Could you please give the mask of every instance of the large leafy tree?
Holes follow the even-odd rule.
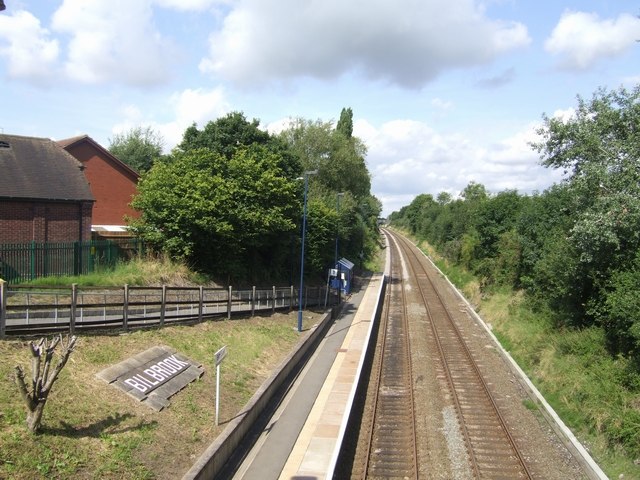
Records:
[[[300,160],[305,170],[318,170],[318,174],[314,179],[314,183],[319,184],[327,191],[334,192],[348,192],[357,197],[364,197],[370,195],[371,179],[365,161],[366,147],[362,141],[356,137],[348,137],[343,133],[335,130],[332,123],[319,120],[313,121],[302,119],[296,119],[290,128],[281,133],[281,137]]]
[[[152,166],[154,162],[162,157],[165,143],[164,138],[150,127],[142,127],[138,126],[131,129],[129,131],[117,134],[110,140],[110,144],[108,149],[112,154],[138,172],[143,173],[149,170]]]
[[[182,142],[176,147],[176,151],[185,152],[203,148],[216,152],[230,159],[238,149],[253,145],[261,145],[279,157],[279,165],[286,176],[298,176],[301,170],[301,165],[299,160],[290,150],[287,144],[279,136],[275,136],[260,128],[259,120],[255,119],[248,121],[242,112],[232,112],[216,120],[208,122],[201,130],[194,124],[187,128],[183,136]]]
[[[249,122],[241,112],[232,112],[214,121],[208,122],[200,131],[194,123],[185,130],[182,141],[177,148],[182,151],[188,151],[203,148],[207,148],[230,158],[238,147],[259,144],[264,145],[269,143],[271,139],[269,133],[259,128],[259,122],[256,118]]]
[[[625,279],[624,271],[633,271],[636,254],[640,248],[640,85],[630,90],[623,88],[613,91],[598,89],[588,101],[580,97],[574,115],[567,119],[544,117],[544,126],[539,130],[542,140],[533,146],[541,153],[543,165],[563,169],[567,176],[565,183],[575,202],[568,206],[572,221],[564,237],[568,245],[562,248],[572,258],[558,258],[556,261],[572,265],[573,271],[564,290],[574,291],[576,310],[573,314],[608,325],[607,332],[612,336],[613,344],[621,344],[616,339],[622,335],[624,328],[611,328],[609,318],[612,275],[619,279]],[[624,311],[617,296],[616,311]],[[636,295],[640,294],[640,286],[636,286]]]
[[[324,275],[334,257],[336,238],[341,238],[341,255],[372,251],[370,239],[374,234],[381,205],[370,193],[370,177],[364,160],[365,146],[359,139],[334,130],[330,123],[299,121],[290,129],[276,137],[260,129],[258,120],[248,121],[241,112],[233,112],[199,129],[195,124],[186,129],[182,141],[164,161],[157,164],[142,179],[134,206],[143,212],[142,218],[134,224],[142,236],[173,255],[188,259],[205,269],[237,279],[251,279],[251,272],[267,272],[272,278],[283,279],[297,268],[302,217],[303,182],[299,181],[304,170],[319,170],[309,181],[307,273]],[[336,198],[342,198],[342,206],[337,208]]]
[[[370,175],[365,163],[366,148],[363,142],[352,134],[352,112],[348,109],[343,109],[340,126],[335,128],[331,122],[296,119],[289,128],[281,133],[280,137],[300,161],[304,171],[317,170],[317,174],[310,178],[309,186],[310,207],[309,212],[309,262],[320,272],[334,261],[336,237],[339,244],[339,254],[355,261],[370,254],[373,250],[377,236],[377,218],[381,211],[381,204],[370,192]],[[315,225],[316,231],[311,233]]]
[[[285,174],[280,157],[263,146],[253,145],[238,149],[228,158],[217,152],[204,148],[174,153],[168,161],[157,164],[140,182],[138,195],[132,204],[143,213],[141,219],[134,224],[142,237],[175,256],[187,259],[201,267],[220,275],[244,278],[253,269],[259,269],[282,239],[288,239],[295,230],[300,204],[300,183]]]
[[[574,116],[568,119],[551,118],[545,117],[545,126],[539,130],[543,140],[535,146],[542,155],[543,164],[550,167],[563,169],[568,175],[567,181],[580,206],[571,234],[571,240],[580,253],[580,261],[603,270],[629,261],[635,256],[635,249],[640,243],[640,142],[640,85],[632,90],[620,89],[616,91],[598,90],[589,102],[579,97]]]

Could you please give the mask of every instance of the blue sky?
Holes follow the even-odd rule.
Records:
[[[539,166],[537,154],[528,146],[543,115],[570,115],[578,94],[588,99],[597,88],[633,87],[640,82],[640,6],[629,0],[527,0],[189,0],[4,0],[7,9],[0,13],[0,132],[60,139],[86,133],[107,148],[113,135],[137,126],[150,126],[163,136],[168,150],[180,141],[183,130],[195,121],[200,127],[228,112],[241,111],[275,133],[291,118],[337,120],[342,107],[352,107],[356,133],[367,145],[373,192],[382,202],[384,216],[410,203],[417,194],[447,192],[455,196],[471,181],[482,183],[493,193],[512,188],[524,193],[543,190],[560,179],[559,174]]]

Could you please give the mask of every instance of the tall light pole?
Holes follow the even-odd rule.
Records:
[[[335,263],[337,266],[338,258],[338,241],[339,237],[338,226],[337,224],[336,226],[336,230],[335,249]],[[340,192],[338,193],[337,194],[337,203],[336,208],[338,219],[338,224],[339,224],[340,199],[343,195],[344,197],[344,192]]]
[[[338,264],[338,249],[339,233],[338,229],[339,221],[340,199],[344,194],[344,192],[338,192],[337,195],[337,201],[336,208],[338,220],[336,227],[335,252],[335,261],[334,265],[337,270],[337,281],[336,283],[338,287],[337,290],[338,300],[338,304],[340,304],[341,298],[341,287],[340,268]]]
[[[317,174],[318,170],[304,171],[304,189],[303,212],[302,237],[301,256],[300,275],[298,320],[297,326],[298,332],[302,332],[302,326],[303,308],[302,304],[303,300],[304,264],[305,243],[306,229],[307,199],[309,176]]]

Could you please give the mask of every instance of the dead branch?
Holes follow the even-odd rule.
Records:
[[[26,385],[24,372],[20,366],[15,366],[15,380],[21,395],[28,409],[27,424],[31,431],[35,432],[39,429],[42,415],[47,398],[55,381],[67,362],[76,345],[77,337],[67,337],[66,345],[60,334],[49,342],[43,337],[38,343],[30,342],[30,347],[32,358],[32,374],[31,391]],[[63,351],[55,367],[51,370],[51,364],[56,348],[62,341]]]

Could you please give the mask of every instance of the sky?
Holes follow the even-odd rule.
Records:
[[[139,126],[152,128],[164,138],[167,152],[179,142],[185,129],[195,122],[198,127],[236,110],[275,134],[293,118],[336,122],[345,106],[353,110],[354,132],[368,147],[366,161],[372,177],[372,192],[383,204],[383,217],[409,204],[418,194],[448,192],[455,198],[471,182],[482,183],[491,194],[510,189],[526,194],[542,191],[562,179],[559,172],[542,167],[538,153],[530,147],[544,116],[567,116],[577,104],[577,95],[589,100],[600,86],[607,89],[632,88],[640,82],[640,3],[626,0],[57,0],[4,0],[7,9],[0,13],[0,133],[61,139],[86,134],[107,148],[115,135]]]

